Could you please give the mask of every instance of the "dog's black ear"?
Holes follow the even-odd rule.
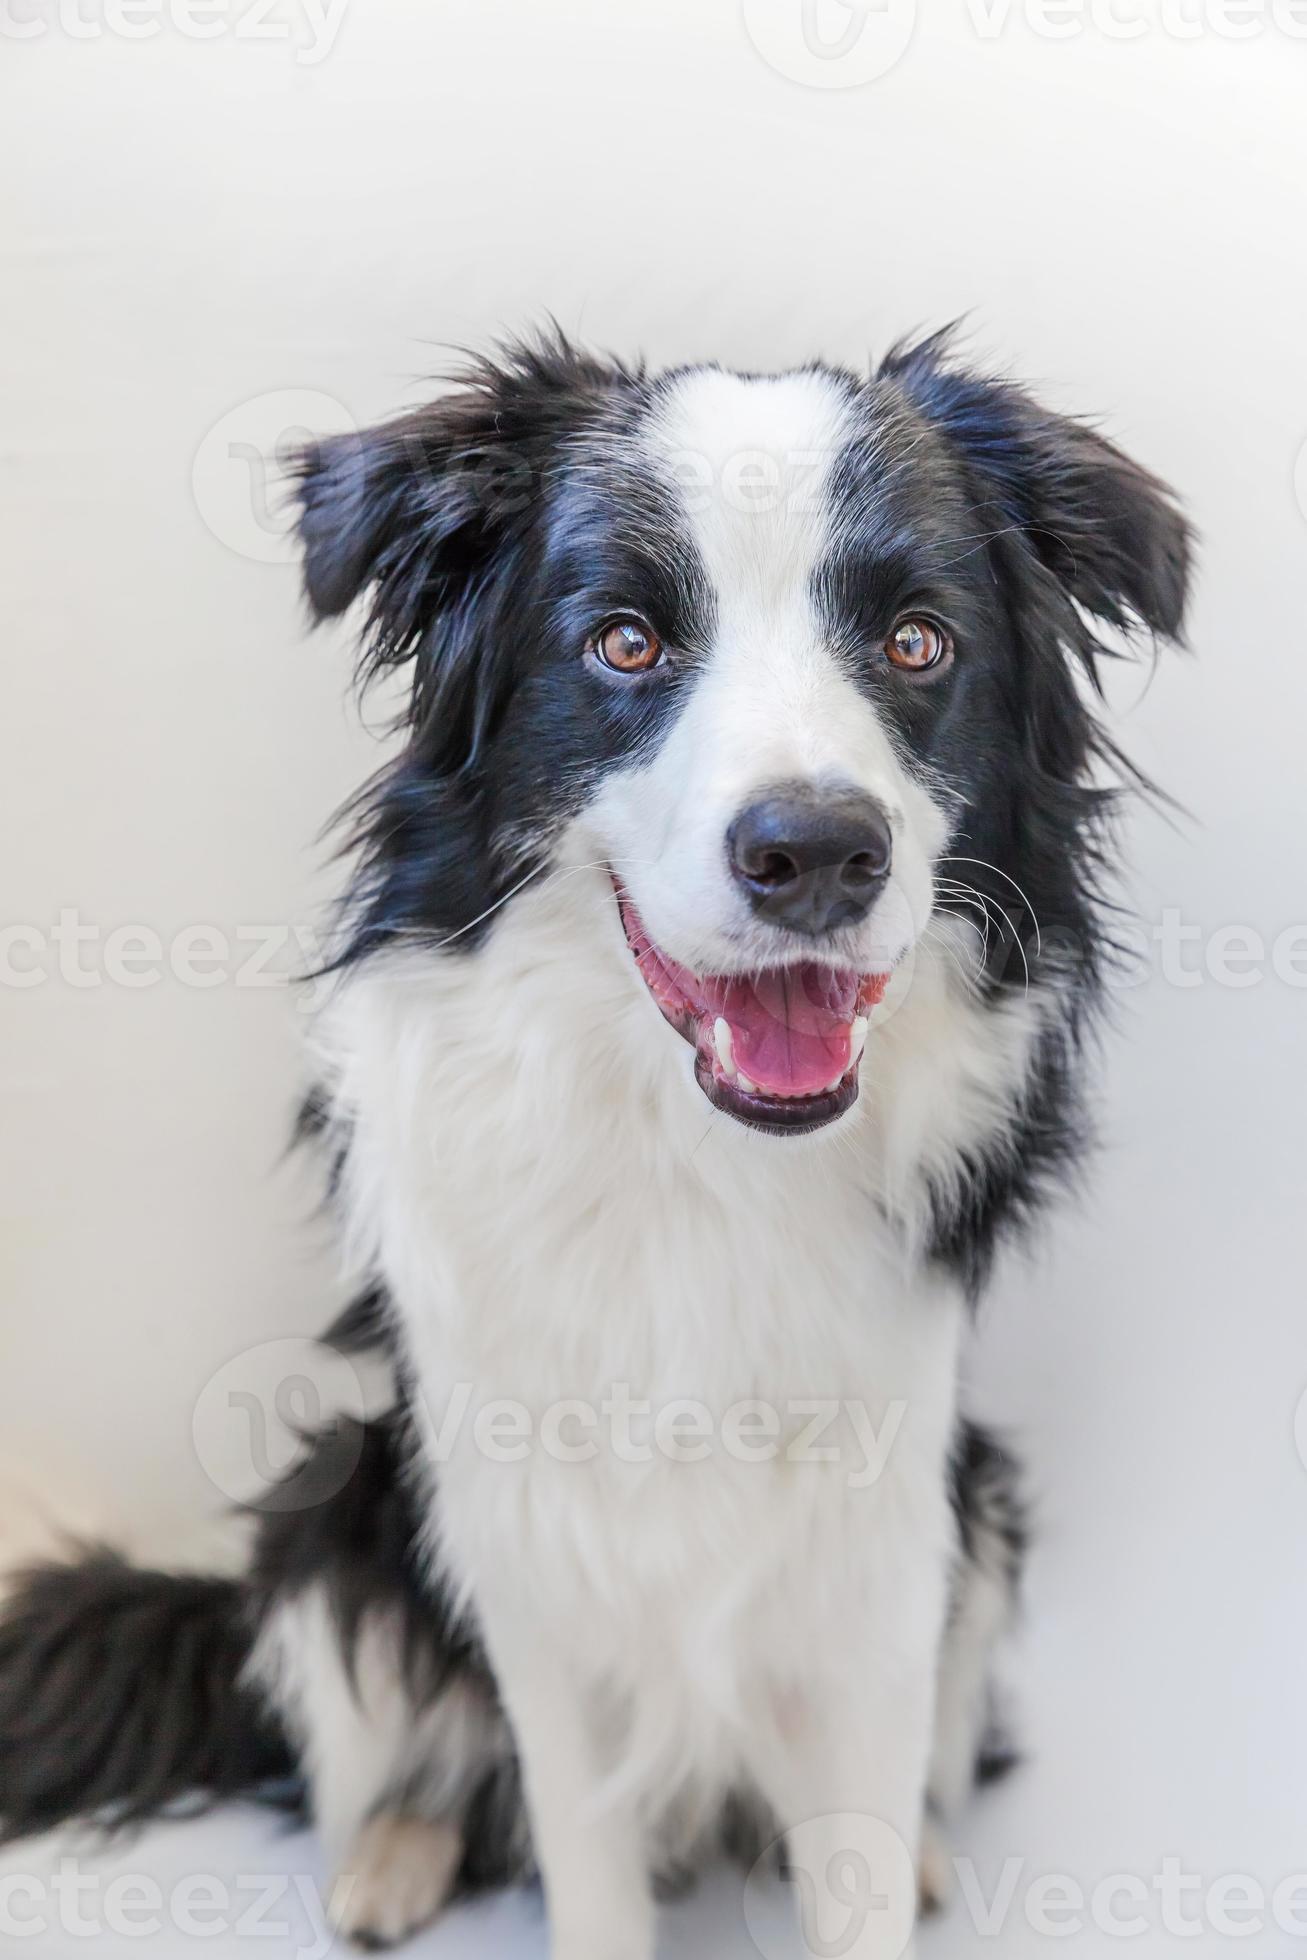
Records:
[[[1005,521],[1022,530],[1041,561],[1071,598],[1093,616],[1126,631],[1141,625],[1173,641],[1182,637],[1192,555],[1192,533],[1169,488],[1085,423],[1046,410],[1020,388],[965,372],[951,362],[949,335],[894,350],[880,371],[947,436],[985,486]]]
[[[365,667],[375,667],[410,657],[435,619],[473,588],[494,549],[528,516],[539,495],[557,443],[603,413],[617,391],[639,380],[638,373],[582,353],[556,329],[506,347],[499,356],[478,361],[455,378],[455,389],[433,403],[369,431],[332,437],[310,445],[299,458],[299,524],[306,594],[316,619],[343,613],[364,591],[371,594]]]
[[[311,442],[299,456],[299,535],[302,548],[305,593],[316,621],[345,611],[374,576],[388,533],[399,528],[411,498],[405,440],[382,429],[363,434],[348,434]]]
[[[484,450],[495,429],[474,416],[466,395],[433,405],[371,430],[319,440],[302,453],[299,466],[299,525],[306,595],[315,620],[343,613],[364,591],[371,591],[369,660],[374,666],[408,657],[439,610],[467,580],[506,507],[500,479],[487,467]]]

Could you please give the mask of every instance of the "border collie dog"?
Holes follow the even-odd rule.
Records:
[[[342,1873],[341,1922],[365,1944],[400,1938],[463,1889],[540,1874],[556,1960],[651,1960],[657,1885],[722,1850],[785,1846],[810,1952],[860,1870],[874,1899],[840,1949],[862,1960],[904,1953],[919,1899],[941,1890],[940,1827],[996,1755],[991,1660],[1012,1613],[1023,1535],[1010,1458],[958,1412],[959,1347],[998,1241],[1024,1224],[1082,1147],[1081,1060],[1107,957],[1102,888],[1122,761],[1094,709],[1098,662],[1136,633],[1179,638],[1189,558],[1187,527],[1165,488],[1092,430],[960,365],[943,336],[896,350],[871,379],[823,365],[767,376],[698,365],[658,374],[592,357],[551,336],[483,362],[433,404],[368,433],[322,441],[302,460],[300,519],[308,600],[319,619],[365,604],[363,670],[408,674],[404,748],[354,806],[358,849],[309,1109],[364,1291],[335,1338],[387,1351],[397,1388],[390,1414],[310,1438],[239,1582],[137,1572],[102,1552],[26,1575],[0,1632],[0,1811],[11,1834],[79,1813],[133,1820],[190,1792],[228,1793],[294,1772]]]

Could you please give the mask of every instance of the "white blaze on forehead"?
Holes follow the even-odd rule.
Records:
[[[671,473],[698,553],[715,592],[723,630],[738,628],[759,603],[807,610],[811,573],[827,548],[831,528],[827,492],[834,461],[853,436],[852,412],[846,391],[830,375],[806,373],[750,378],[713,370],[691,372],[674,382],[647,426],[644,443],[663,474]]]
[[[728,838],[738,815],[761,796],[793,783],[854,787],[879,805],[895,830],[894,872],[845,964],[870,973],[895,962],[930,912],[930,859],[944,828],[926,793],[904,770],[887,729],[844,652],[834,646],[814,590],[814,574],[828,554],[841,522],[830,493],[838,458],[861,433],[857,403],[838,378],[818,372],[759,378],[695,370],[670,383],[640,437],[645,460],[675,492],[685,534],[712,595],[713,613],[706,645],[684,650],[687,685],[655,751],[607,779],[589,814],[595,840],[588,848],[622,867],[625,881],[653,942],[694,971],[720,974],[767,962],[775,935],[757,919],[729,869]]]
[[[890,762],[883,730],[834,651],[814,593],[814,573],[830,550],[835,524],[830,493],[835,463],[857,434],[856,410],[842,383],[821,371],[753,378],[702,370],[676,380],[646,433],[646,449],[678,483],[685,525],[712,592],[714,615],[710,655],[697,675],[693,707],[684,714],[670,744],[703,751],[684,765],[698,772],[711,754],[716,788],[743,799],[753,784],[826,778],[885,788]],[[899,797],[888,794],[883,799],[892,810]]]

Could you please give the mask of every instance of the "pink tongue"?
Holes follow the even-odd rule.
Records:
[[[801,966],[765,972],[755,979],[736,977],[711,978],[701,983],[711,1013],[726,1020],[731,1030],[735,1066],[759,1088],[790,1096],[808,1096],[820,1092],[848,1070],[851,1057],[851,1024],[858,1010],[859,975],[808,963]]]

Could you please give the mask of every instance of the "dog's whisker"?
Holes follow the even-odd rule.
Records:
[[[557,880],[591,871],[605,869],[614,864],[634,864],[647,865],[657,860],[634,857],[611,857],[584,863],[549,867],[542,865],[534,868],[474,918],[441,939],[433,940],[419,927],[397,927],[392,930],[392,938],[411,937],[435,952],[443,950],[485,922],[528,886],[538,881],[541,889]]]
[[[950,936],[934,924],[928,924],[921,938],[936,946],[970,985],[974,985],[983,975],[987,942],[981,941],[980,931],[971,920],[958,919],[957,923],[969,926],[976,934],[979,945],[976,958],[972,964],[967,965],[962,950]]]
[[[968,863],[991,871],[1013,887],[1028,911],[1036,932],[1036,957],[1042,955],[1042,937],[1040,924],[1037,913],[1026,892],[1011,875],[989,861],[967,856],[950,854],[940,859],[941,863]]]

